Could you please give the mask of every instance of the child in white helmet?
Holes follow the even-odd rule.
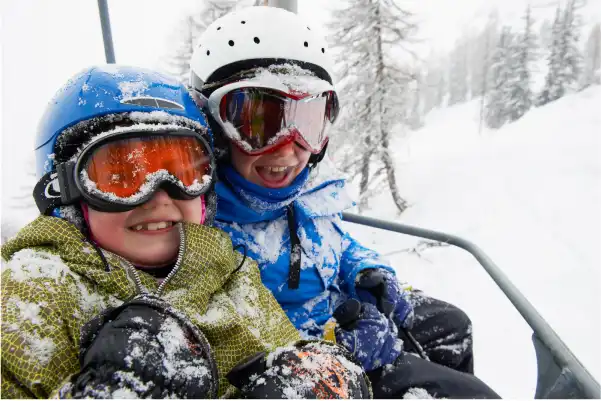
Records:
[[[403,290],[393,269],[374,251],[359,244],[342,228],[340,213],[353,204],[344,191],[345,180],[316,168],[324,157],[328,141],[328,129],[336,119],[339,109],[336,89],[333,85],[332,62],[325,40],[312,29],[312,25],[293,13],[273,7],[251,7],[230,13],[211,24],[199,39],[192,57],[190,83],[197,104],[206,112],[215,135],[219,158],[218,205],[215,224],[229,233],[234,244],[246,246],[249,255],[259,262],[263,283],[269,288],[294,324],[306,338],[322,338],[335,316],[337,340],[355,354],[373,379],[375,397],[402,397],[410,387],[422,387],[439,397],[497,397],[495,393],[473,376],[470,321],[462,311],[441,301]],[[411,356],[406,352],[420,352],[435,363]],[[394,392],[386,392],[394,381]],[[409,369],[416,374],[398,373]]]

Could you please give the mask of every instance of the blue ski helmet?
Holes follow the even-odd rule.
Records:
[[[73,76],[55,95],[48,104],[39,124],[35,143],[36,163],[36,174],[40,181],[56,170],[56,166],[67,161],[94,137],[108,131],[116,126],[130,126],[138,123],[160,125],[176,125],[196,131],[213,147],[213,139],[204,115],[195,104],[186,87],[173,77],[150,70],[128,66],[104,65],[87,68]],[[206,222],[210,224],[214,207],[214,194],[212,190],[206,195],[207,217]],[[56,208],[52,214],[58,217],[66,218],[67,213]]]
[[[199,124],[207,133],[207,140],[211,146],[213,142],[204,116],[199,110],[183,84],[173,77],[142,68],[124,66],[107,65],[87,68],[74,76],[59,90],[48,104],[39,124],[35,143],[36,161],[36,171],[38,179],[51,170],[55,161],[67,159],[84,143],[94,135],[93,120],[103,116],[121,115],[126,119],[131,112],[150,113],[160,111],[174,117],[176,122],[184,126],[198,128]],[[90,122],[88,129],[82,129],[90,135],[76,135],[69,144],[73,151],[66,154],[56,149],[57,139],[69,128],[86,121]],[[164,114],[156,113],[156,123],[161,123],[165,118]],[[144,120],[152,123],[152,118]]]

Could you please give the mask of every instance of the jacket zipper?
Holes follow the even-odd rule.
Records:
[[[288,289],[298,289],[300,281],[301,259],[301,250],[300,241],[296,229],[296,223],[294,213],[294,209],[293,202],[287,206],[287,219],[289,228],[290,240],[290,260],[288,280]]]

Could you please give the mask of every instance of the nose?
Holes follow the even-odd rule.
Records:
[[[169,205],[173,203],[173,201],[169,195],[162,189],[158,189],[148,202],[142,205],[142,209],[148,210],[156,207]]]
[[[274,150],[273,154],[277,156],[284,157],[291,156],[295,154],[295,147],[297,146],[294,141],[277,148],[278,149]]]

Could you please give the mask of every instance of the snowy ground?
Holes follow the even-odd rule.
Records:
[[[399,218],[386,192],[371,202],[367,215],[457,234],[474,242],[484,250],[523,293],[597,379],[601,377],[600,339],[601,199],[601,87],[595,87],[530,112],[521,120],[498,131],[485,131],[478,136],[478,101],[430,113],[424,128],[397,142],[398,181],[404,195],[414,205]],[[414,247],[418,239],[349,224],[348,229],[360,240],[387,255],[401,277],[434,296],[458,305],[468,313],[474,322],[476,374],[506,398],[533,398],[536,380],[536,362],[531,340],[532,331],[479,264],[469,253],[457,248],[434,248],[423,252],[420,257],[402,250]]]

